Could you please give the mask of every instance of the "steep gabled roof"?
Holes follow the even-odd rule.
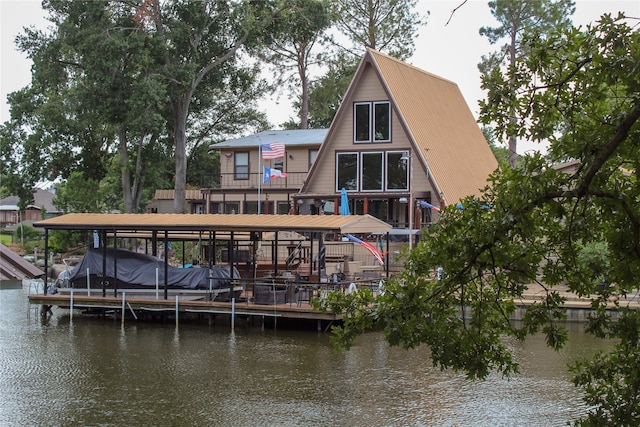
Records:
[[[412,153],[426,171],[437,193],[442,193],[447,204],[454,204],[468,195],[480,195],[481,189],[487,185],[487,177],[499,166],[494,155],[456,84],[372,49],[367,49],[345,96],[318,156],[321,160],[327,150],[331,150],[331,140],[338,123],[351,107],[352,97],[367,66],[373,67],[383,89],[386,93],[394,111],[400,121],[399,125],[404,129],[413,147]],[[310,172],[310,176],[321,171],[320,161],[315,161]],[[308,180],[301,192],[307,191]]]
[[[422,163],[426,162],[430,175],[439,191],[443,193],[446,203],[451,205],[467,195],[479,195],[481,190],[487,183],[487,178],[498,166],[497,161],[460,91],[455,83],[422,70],[374,50],[368,49],[365,59],[369,59],[377,71],[400,118],[415,147],[414,154],[419,153]]]

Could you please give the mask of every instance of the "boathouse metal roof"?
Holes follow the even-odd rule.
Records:
[[[393,228],[388,224],[370,215],[352,215],[348,216],[334,215],[271,215],[249,214],[110,214],[72,213],[36,222],[33,226],[53,230],[93,230],[146,231],[195,232],[209,231],[220,232],[271,232],[280,231],[346,233],[356,234],[381,233],[388,232]]]

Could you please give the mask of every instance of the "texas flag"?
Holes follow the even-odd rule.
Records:
[[[285,178],[288,176],[287,173],[285,173],[277,169],[269,168],[271,167],[264,166],[264,170],[263,179],[264,183],[268,183],[272,178]]]

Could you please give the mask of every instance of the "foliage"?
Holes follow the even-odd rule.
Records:
[[[86,241],[86,233],[80,233],[70,230],[51,230],[49,232],[48,247],[50,252],[59,253],[67,252],[71,248],[79,246]]]
[[[496,138],[491,127],[485,126],[481,129],[491,149],[498,162],[500,168],[504,168],[509,167],[509,149],[505,147],[499,146],[496,142]]]
[[[414,11],[417,3],[415,0],[394,0],[390,1],[372,0],[363,1],[357,0],[340,0],[330,2],[334,26],[341,35],[331,38],[335,52],[327,56],[327,69],[325,74],[310,84],[309,105],[309,118],[308,127],[313,128],[329,128],[356,70],[365,48],[369,47],[401,59],[409,58],[413,54],[415,37],[419,27],[425,25],[427,12],[423,16]],[[346,37],[352,44],[336,41],[337,37]],[[300,100],[295,106],[300,108],[304,105]]]
[[[329,128],[332,122],[358,66],[358,60],[353,59],[349,60],[345,54],[339,54],[329,65],[327,73],[311,84],[309,114],[309,127],[318,129],[321,128]]]
[[[346,347],[369,325],[380,322],[390,343],[414,348],[423,342],[430,347],[435,365],[464,372],[471,378],[483,378],[494,369],[508,376],[519,368],[503,338],[509,335],[521,340],[534,333],[543,332],[548,345],[558,350],[568,338],[561,322],[566,318],[560,288],[592,300],[592,312],[587,329],[595,335],[614,339],[620,344],[613,352],[577,366],[576,384],[586,387],[587,401],[595,405],[584,424],[638,425],[637,355],[640,318],[638,311],[627,310],[626,296],[637,288],[640,271],[640,191],[636,173],[640,164],[640,33],[630,28],[623,16],[613,17],[606,15],[596,25],[581,29],[560,29],[541,35],[534,33],[527,36],[528,54],[518,59],[510,74],[496,80],[482,111],[482,121],[494,124],[500,133],[507,131],[534,141],[549,141],[549,154],[524,157],[521,168],[496,170],[479,200],[470,197],[461,201],[463,209],[447,206],[441,220],[407,257],[404,271],[388,283],[384,294],[371,306],[350,309],[344,331],[338,330],[339,344]],[[543,300],[527,307],[521,324],[509,321],[528,284],[538,284],[546,291]],[[594,286],[594,271],[607,267],[607,286]],[[570,173],[554,166],[571,158],[579,165]],[[443,280],[430,280],[431,271],[444,268]],[[510,118],[513,110],[525,125],[514,126]],[[521,89],[518,97],[508,97],[514,82]],[[622,320],[615,322],[618,308]]]
[[[20,47],[34,62],[31,85],[9,96],[12,120],[0,127],[0,154],[5,165],[18,172],[20,178],[12,187],[31,189],[34,183],[42,179],[69,178],[72,172],[79,172],[98,183],[108,178],[107,186],[120,181],[121,189],[117,192],[122,210],[136,213],[143,205],[142,195],[151,193],[149,186],[163,182],[175,183],[179,199],[186,184],[186,167],[189,150],[210,143],[212,139],[236,134],[252,126],[265,127],[266,119],[252,106],[265,91],[265,85],[257,79],[258,67],[240,56],[241,49],[257,42],[259,33],[272,19],[271,2],[161,1],[108,2],[60,0],[43,2],[52,24],[48,32],[28,30],[18,38]],[[167,158],[173,160],[174,170],[167,179],[155,167]]]
[[[189,168],[187,176],[187,183],[197,188],[204,187],[214,187],[215,181],[220,175],[220,150],[209,151],[209,147],[206,145],[202,145],[191,151],[189,158]]]
[[[414,46],[414,41],[418,27],[426,24],[426,18],[415,11],[417,0],[333,0],[332,5],[332,11],[336,20],[336,28],[351,42],[351,46],[341,48],[355,58],[362,56],[363,48],[370,48],[386,53],[403,60],[408,58],[413,54]],[[341,46],[345,44],[336,43]]]
[[[586,395],[584,399],[587,405],[593,409],[585,419],[579,421],[582,426],[636,426],[640,424],[640,406],[637,401],[640,394],[640,371],[637,367],[640,356],[640,343],[638,339],[640,331],[640,317],[637,312],[622,310],[622,317],[615,323],[611,324],[611,337],[625,337],[614,348],[610,353],[600,353],[588,361],[580,361],[571,365],[570,369],[575,375],[573,382],[577,386],[582,387]]]
[[[100,192],[96,191],[99,187],[99,183],[94,179],[87,177],[81,172],[72,172],[67,180],[57,185],[56,195],[53,201],[54,205],[66,213],[77,212],[82,212],[97,213],[106,211],[105,206],[102,204]]]
[[[324,33],[331,23],[329,12],[329,3],[325,0],[285,0],[274,26],[273,42],[267,45],[262,55],[265,61],[273,65],[273,70],[276,78],[272,85],[278,88],[284,85],[289,86],[290,96],[298,96],[300,100],[300,117],[299,129],[308,129],[309,103],[309,86],[311,82],[311,72],[312,68],[323,64],[326,60],[325,55],[320,51],[318,42],[322,39]]]
[[[487,56],[483,56],[481,62],[478,67],[482,75],[482,89],[489,89],[494,85],[493,80],[500,77],[504,66],[513,68],[519,58],[526,57],[529,53],[529,47],[527,41],[527,35],[536,32],[543,35],[553,30],[559,30],[570,27],[571,22],[568,17],[575,11],[573,0],[493,0],[488,3],[492,13],[500,25],[493,28],[484,26],[480,30],[480,34],[486,36],[491,44],[495,44],[506,38],[506,43],[497,51]],[[510,167],[515,167],[517,163],[517,139],[514,133],[507,133],[508,141],[508,158]],[[511,79],[508,97],[518,97],[518,86],[515,79]],[[519,126],[518,119],[514,109],[508,113],[513,126]]]
[[[172,134],[175,160],[174,191],[175,212],[183,212],[185,200],[187,167],[187,131],[190,117],[214,108],[218,96],[228,101],[231,112],[238,106],[244,107],[247,102],[255,101],[263,88],[255,85],[260,67],[248,63],[248,59],[239,56],[243,49],[250,50],[263,41],[262,35],[267,33],[280,10],[274,9],[274,1],[246,2],[219,1],[211,0],[196,2],[186,0],[170,2],[150,0],[140,14],[140,24],[148,36],[157,42],[160,49],[157,56],[159,71],[167,85],[169,100],[165,112],[165,119]],[[240,92],[228,91],[234,87],[245,88]]]
[[[19,224],[13,233],[14,242],[18,242],[26,240],[26,241],[40,239],[42,234],[41,231],[29,225],[25,224]]]

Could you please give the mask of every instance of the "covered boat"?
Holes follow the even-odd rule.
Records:
[[[89,250],[83,258],[62,282],[62,287],[87,288],[87,275],[89,275],[89,286],[93,289],[101,289],[104,275],[110,283],[105,287],[112,288],[115,281],[118,288],[141,289],[158,287],[165,288],[165,262],[156,257],[122,249],[106,249],[106,266],[104,260],[105,249],[100,248]],[[199,289],[204,290],[228,288],[231,280],[241,278],[235,267],[223,266],[214,266],[210,268],[193,267],[189,268],[180,268],[167,265],[167,287],[171,289]]]

